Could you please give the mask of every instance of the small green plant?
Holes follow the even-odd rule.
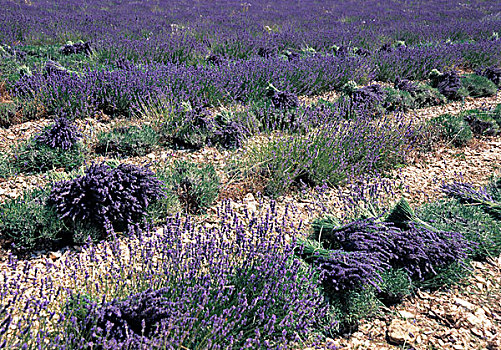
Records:
[[[78,143],[69,149],[53,148],[47,145],[40,143],[33,139],[29,140],[18,145],[14,146],[12,157],[6,159],[8,166],[12,172],[35,173],[39,173],[54,169],[63,168],[67,170],[71,170],[83,164],[84,160],[83,146]]]
[[[219,193],[220,180],[212,164],[200,165],[186,161],[176,161],[171,169],[163,169],[158,171],[156,176],[167,185],[167,190],[177,195],[179,201],[186,211],[193,214],[203,213],[214,201],[217,197]]]
[[[473,109],[461,113],[465,121],[469,124],[471,129],[474,134],[479,135],[490,136],[494,136],[500,133],[500,128],[498,122],[493,118],[493,114],[495,114],[490,111],[477,109]]]
[[[383,106],[388,112],[399,111],[406,111],[414,107],[415,102],[413,98],[409,92],[395,89],[388,87],[383,89],[386,93],[383,102]]]
[[[491,81],[485,77],[474,74],[466,74],[461,77],[461,83],[462,87],[468,91],[469,96],[474,97],[479,97],[494,96],[497,91],[497,86]]]
[[[104,132],[98,135],[98,141],[95,147],[95,153],[116,157],[128,157],[143,156],[154,150],[159,145],[159,135],[151,126],[144,126],[140,127],[136,126],[131,126],[129,127],[122,127],[116,128],[109,132]]]
[[[50,191],[46,189],[35,189],[26,191],[20,197],[6,201],[0,205],[0,236],[13,242],[16,250],[25,250],[46,245],[51,248],[54,243],[59,241],[63,238],[62,235],[67,229],[58,217],[56,212],[52,207],[45,205]]]
[[[467,144],[471,140],[473,135],[470,126],[464,120],[460,115],[444,114],[430,120],[429,124],[440,137],[450,143],[457,147],[461,147]]]
[[[13,102],[0,102],[0,126],[3,127],[7,127],[11,125],[16,123],[15,118],[16,120],[17,112],[17,107],[15,103]]]

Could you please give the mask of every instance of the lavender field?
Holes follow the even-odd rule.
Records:
[[[0,349],[497,349],[501,347],[501,88],[501,3],[494,1],[362,1],[276,1],[90,0],[82,1],[0,0]]]

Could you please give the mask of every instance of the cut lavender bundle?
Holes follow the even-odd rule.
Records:
[[[476,74],[483,76],[490,80],[499,87],[501,87],[501,68],[495,66],[491,66],[484,69],[480,69],[476,71]]]
[[[285,91],[280,91],[270,83],[267,89],[267,95],[270,99],[274,107],[280,109],[286,109],[295,108],[299,106],[299,101],[297,95],[291,92]]]
[[[439,90],[439,92],[449,99],[452,100],[458,100],[463,98],[467,96],[469,92],[462,88],[461,79],[457,71],[449,71],[441,74],[438,70],[433,70],[429,75],[431,81],[431,85]]]
[[[71,180],[62,181],[54,184],[49,197],[49,204],[54,206],[60,218],[66,220],[72,226],[80,222],[86,222],[100,229],[122,231],[140,222],[146,213],[146,208],[152,203],[163,195],[163,183],[157,179],[149,169],[127,164],[121,164],[115,169],[103,163],[91,165],[86,171],[84,175]]]
[[[84,54],[89,55],[93,52],[91,47],[90,42],[83,42],[81,41],[76,43],[72,43],[71,41],[67,42],[64,46],[60,48],[60,53],[64,55],[79,54]]]
[[[442,191],[449,196],[460,200],[465,203],[481,205],[486,211],[492,214],[497,217],[501,218],[501,203],[495,200],[492,196],[488,191],[488,186],[484,188],[476,189],[471,184],[455,181],[448,184],[442,184]]]
[[[77,126],[72,123],[71,121],[64,117],[60,117],[55,119],[53,124],[46,128],[39,134],[34,137],[35,141],[42,143],[52,148],[59,148],[65,150],[67,150],[71,148],[81,139],[82,135]]]

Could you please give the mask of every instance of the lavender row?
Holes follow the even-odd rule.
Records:
[[[396,4],[392,1],[353,1],[349,3],[305,1],[299,3],[260,0],[247,3],[237,3],[230,1],[219,1],[216,7],[209,1],[203,1],[192,4],[177,0],[134,3],[118,3],[110,1],[91,1],[82,6],[74,2],[56,1],[49,4],[39,1],[17,4],[2,0],[3,15],[0,19],[1,27],[0,37],[5,43],[24,42],[30,43],[57,42],[79,39],[101,42],[103,46],[118,47],[120,51],[128,48],[136,54],[144,53],[152,58],[177,60],[210,53],[223,53],[236,58],[257,54],[258,48],[289,48],[299,49],[307,45],[317,50],[325,49],[335,45],[352,45],[373,49],[393,40],[403,40],[412,45],[431,42],[479,40],[491,36],[493,32],[499,31],[499,4],[477,0],[469,3],[425,1],[418,3]],[[153,43],[154,50],[141,50],[133,46],[140,41]]]

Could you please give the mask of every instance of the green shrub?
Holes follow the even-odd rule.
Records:
[[[418,84],[418,88],[415,92],[410,94],[414,100],[414,108],[422,108],[439,105],[445,104],[447,101],[446,97],[439,92],[438,89],[432,87],[425,84]]]
[[[11,125],[16,123],[17,105],[13,102],[0,102],[0,127],[7,127]]]
[[[464,120],[460,115],[443,114],[430,120],[429,125],[433,127],[438,135],[442,138],[451,143],[455,146],[460,147],[466,145],[472,138],[472,132],[470,126]]]
[[[52,208],[46,205],[46,203],[50,190],[44,189],[37,189],[24,192],[22,196],[18,198],[8,200],[0,205],[0,236],[7,239],[12,240],[18,250],[32,249],[45,244],[50,248],[57,242],[63,238],[62,234],[67,231],[61,220],[58,219],[56,211]]]
[[[103,132],[98,135],[98,141],[94,151],[98,154],[108,155],[114,157],[128,157],[143,156],[154,150],[159,145],[159,135],[154,129],[149,126],[137,127],[139,126],[132,126],[128,127],[122,127],[116,128],[109,132]]]
[[[13,152],[12,156],[6,159],[9,167],[13,172],[34,173],[39,173],[54,169],[63,168],[67,170],[71,170],[83,164],[84,160],[83,146],[79,143],[66,150],[58,148],[53,148],[47,145],[40,143],[33,139],[29,140],[13,147]]]
[[[179,201],[185,210],[189,213],[195,214],[204,212],[215,200],[219,193],[220,180],[212,164],[200,165],[186,161],[176,161],[171,169],[163,169],[158,171],[157,175],[167,186],[167,190],[177,195]]]
[[[414,100],[410,93],[406,91],[399,90],[389,87],[383,88],[386,93],[383,102],[383,106],[388,112],[399,111],[406,111],[414,107]]]
[[[479,135],[494,136],[499,134],[500,130],[499,125],[493,117],[492,118],[493,112],[476,109],[473,109],[461,113],[461,115],[465,121],[469,124],[471,129],[473,133]]]
[[[495,220],[487,213],[478,206],[474,206],[461,204],[457,199],[451,200],[443,200],[424,205],[417,211],[417,215],[425,221],[429,222],[438,229],[446,231],[452,231],[461,233],[467,239],[475,243],[472,258],[482,258],[486,256],[497,256],[501,251],[501,222]]]
[[[497,91],[497,86],[493,82],[486,78],[475,74],[466,74],[461,77],[461,83],[462,87],[468,91],[469,96],[474,97],[479,97],[494,96]]]

